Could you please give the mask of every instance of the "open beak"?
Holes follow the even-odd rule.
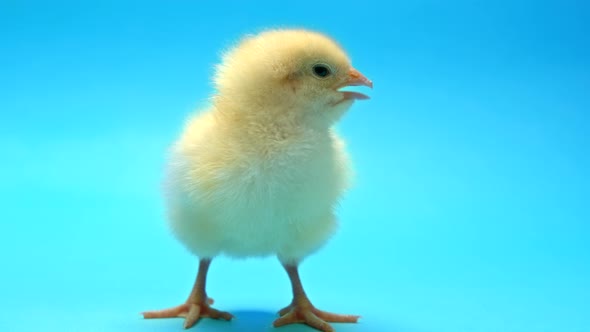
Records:
[[[372,89],[373,85],[372,81],[368,79],[362,74],[354,68],[351,68],[348,74],[348,78],[339,88],[350,86],[364,86],[368,87]],[[356,92],[346,91],[341,91],[344,95],[344,99],[369,99],[370,97],[364,94]]]

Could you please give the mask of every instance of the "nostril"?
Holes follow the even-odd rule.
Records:
[[[360,74],[359,72],[355,70],[351,70],[350,74],[349,74],[351,78],[356,78],[354,79],[360,78]]]

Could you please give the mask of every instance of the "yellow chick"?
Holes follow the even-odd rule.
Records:
[[[143,313],[145,318],[185,317],[184,328],[192,327],[201,317],[230,320],[233,315],[213,308],[205,290],[206,276],[211,260],[222,253],[235,258],[276,255],[286,270],[292,284],[293,302],[279,312],[280,317],[273,323],[276,327],[294,323],[305,323],[321,331],[334,331],[328,322],[356,322],[359,316],[333,314],[316,309],[305,294],[298,273],[298,263],[321,247],[335,231],[337,223],[334,212],[335,205],[349,185],[349,161],[343,142],[332,127],[357,99],[368,99],[363,93],[340,91],[343,87],[359,85],[372,87],[372,82],[352,67],[349,58],[335,41],[319,33],[303,30],[271,30],[246,38],[224,56],[215,76],[216,94],[209,109],[193,117],[187,124],[182,135],[173,146],[166,174],[165,191],[169,223],[174,234],[190,251],[200,258],[198,274],[193,288],[186,302],[176,307]]]

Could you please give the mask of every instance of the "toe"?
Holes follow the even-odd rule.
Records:
[[[279,316],[283,316],[288,313],[293,309],[293,305],[290,305],[282,309],[278,312]]]
[[[216,309],[210,308],[209,309],[208,315],[210,318],[217,319],[223,319],[228,321],[232,319],[233,319],[234,316],[228,312],[220,311]]]
[[[315,309],[317,310],[314,310],[314,314],[318,317],[328,322],[349,323],[356,323],[360,317],[361,316],[351,315],[342,315],[323,311],[319,310]]]
[[[275,327],[279,327],[295,323],[302,323],[303,321],[297,317],[294,311],[290,311],[281,317],[277,319],[273,322],[273,326]]]
[[[200,316],[201,311],[201,307],[200,306],[195,304],[191,304],[187,315],[185,319],[184,326],[185,330],[193,326],[198,320]]]
[[[317,317],[313,312],[309,311],[310,312],[305,312],[304,315],[305,323],[312,327],[324,332],[333,332],[334,330],[332,326],[325,321]]]
[[[160,310],[143,312],[142,314],[145,319],[160,318],[164,318],[181,317],[185,315],[188,309],[187,305],[183,304],[178,306],[166,309]]]

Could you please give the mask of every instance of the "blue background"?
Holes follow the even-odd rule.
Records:
[[[211,92],[212,67],[221,53],[242,35],[268,27],[305,27],[329,33],[348,50],[356,67],[375,82],[370,101],[358,102],[338,126],[350,145],[358,176],[356,186],[341,205],[341,231],[322,251],[306,260],[301,269],[303,281],[315,305],[326,310],[364,315],[359,325],[337,325],[338,331],[459,332],[590,332],[590,258],[589,168],[590,6],[583,1],[413,1],[392,2],[346,1],[235,2],[223,1],[141,1],[61,2],[1,1],[0,11],[0,331],[181,331],[182,320],[141,320],[139,311],[175,306],[186,298],[194,279],[198,261],[168,234],[159,189],[165,153],[190,112],[205,105]],[[289,280],[275,259],[235,261],[221,257],[212,264],[208,290],[219,309],[232,311],[238,319],[231,323],[203,320],[197,331],[270,331],[275,311],[290,301]],[[276,331],[311,331],[304,326],[290,326]]]

